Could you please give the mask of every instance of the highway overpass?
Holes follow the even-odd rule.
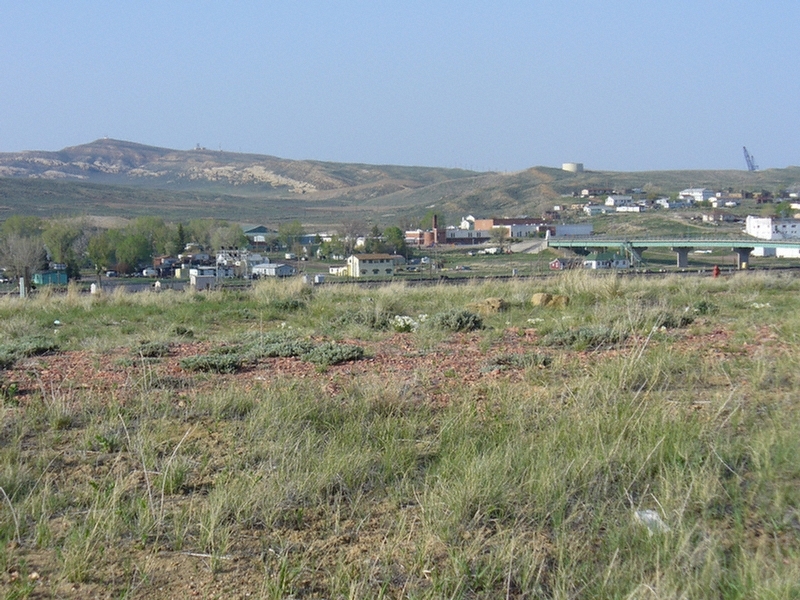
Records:
[[[547,245],[551,248],[579,248],[586,249],[597,248],[610,249],[615,248],[626,254],[632,254],[639,257],[643,251],[649,248],[668,248],[677,254],[677,267],[684,268],[688,267],[688,254],[695,249],[728,249],[737,254],[737,267],[746,270],[750,254],[755,247],[772,248],[789,248],[800,249],[800,240],[764,240],[748,236],[669,236],[665,237],[647,236],[633,238],[604,235],[595,236],[564,236],[547,238]]]

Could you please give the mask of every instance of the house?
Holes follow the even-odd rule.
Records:
[[[655,200],[655,204],[660,207],[667,209],[677,209],[686,208],[687,204],[685,201],[674,201],[669,198],[659,198]]]
[[[584,268],[593,269],[626,269],[630,267],[630,262],[626,257],[610,252],[594,253],[589,255],[584,259],[583,264]]]
[[[347,275],[353,277],[393,276],[394,272],[394,256],[387,254],[358,254],[347,257]]]
[[[704,213],[702,216],[702,221],[705,223],[715,223],[732,222],[736,221],[736,217],[732,213],[717,210],[710,213]]]
[[[252,245],[256,247],[261,246],[266,244],[268,238],[277,235],[276,231],[270,229],[263,225],[245,224],[241,224],[242,231]]]
[[[689,188],[682,190],[679,194],[679,198],[690,204],[692,204],[709,200],[713,197],[715,197],[715,193],[711,190],[704,188]]]
[[[598,216],[596,215],[606,214],[610,212],[614,212],[614,208],[603,205],[588,204],[583,207],[583,212],[589,216]]]
[[[633,199],[632,196],[626,195],[609,195],[604,202],[605,206],[614,207],[627,206],[633,203]]]
[[[550,270],[566,270],[576,268],[577,266],[581,266],[582,262],[580,259],[573,259],[557,258],[549,263]]]
[[[613,194],[614,190],[613,189],[595,188],[588,188],[582,190],[580,195],[584,198],[594,198],[608,195]]]
[[[296,273],[296,269],[289,265],[281,263],[273,263],[265,262],[252,266],[252,273],[253,277],[287,277],[292,276]]]

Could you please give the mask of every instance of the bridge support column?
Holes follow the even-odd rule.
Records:
[[[686,247],[673,247],[672,249],[677,255],[677,268],[688,268],[688,254],[692,248]]]
[[[737,255],[737,268],[740,270],[747,270],[749,261],[749,256],[753,249],[754,248],[732,248]]]

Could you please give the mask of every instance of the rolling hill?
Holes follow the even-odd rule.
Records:
[[[759,190],[796,189],[800,186],[800,167],[759,171],[660,171],[627,173],[598,171],[574,173],[540,166],[516,173],[481,173],[457,169],[336,163],[307,160],[289,160],[272,156],[215,151],[202,148],[187,151],[167,149],[111,139],[104,139],[54,152],[32,151],[0,154],[0,218],[10,214],[132,216],[156,214],[172,219],[214,217],[242,221],[273,223],[295,219],[311,224],[335,224],[353,218],[386,223],[419,216],[433,207],[453,221],[465,214],[504,216],[540,214],[565,196],[586,187],[644,188],[668,194],[686,187]]]

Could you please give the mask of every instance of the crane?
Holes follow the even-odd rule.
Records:
[[[748,171],[753,172],[758,170],[758,166],[755,162],[753,156],[748,152],[747,148],[743,146],[743,150],[748,169]]]

